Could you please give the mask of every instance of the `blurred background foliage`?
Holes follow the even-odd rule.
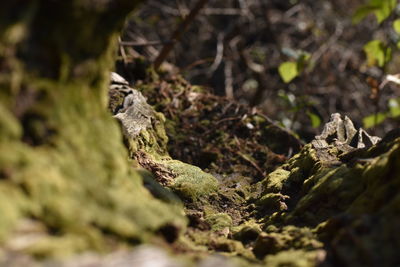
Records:
[[[250,106],[258,106],[270,117],[295,132],[306,141],[311,140],[333,113],[338,112],[350,116],[357,126],[369,127],[372,134],[381,135],[398,126],[400,113],[399,93],[400,87],[394,83],[386,83],[380,88],[387,74],[395,74],[400,72],[399,42],[400,38],[400,8],[397,0],[303,0],[209,0],[169,55],[161,68],[181,74],[192,83],[209,87],[215,94],[224,95]],[[170,42],[173,31],[189,13],[198,0],[149,0],[131,17],[122,36],[121,56],[128,61],[142,56],[151,62],[155,60],[163,46]]]

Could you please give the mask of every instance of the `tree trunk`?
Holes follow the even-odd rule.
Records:
[[[0,210],[0,238],[6,249],[12,240],[18,238],[18,231],[28,223],[33,232],[40,232],[37,242],[25,243],[17,248],[38,256],[59,256],[89,249],[106,250],[110,249],[108,240],[142,241],[152,232],[172,223],[180,225],[184,223],[180,206],[155,199],[143,188],[141,175],[131,167],[118,125],[106,109],[109,74],[114,62],[117,38],[127,16],[141,1],[129,0],[77,0],[65,1],[43,0],[3,1],[0,5]]]

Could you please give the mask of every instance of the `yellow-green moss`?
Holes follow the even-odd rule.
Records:
[[[35,245],[27,250],[37,254],[50,256],[96,248],[98,244],[92,243],[91,232],[108,233],[124,240],[134,239],[145,240],[155,231],[167,224],[172,224],[183,229],[186,223],[181,206],[155,199],[143,186],[139,173],[130,168],[126,151],[121,141],[122,137],[116,122],[106,110],[89,101],[83,102],[73,86],[69,88],[58,84],[52,84],[52,88],[62,89],[64,102],[55,106],[43,107],[42,112],[50,114],[48,121],[55,125],[60,125],[60,131],[51,138],[51,144],[34,147],[21,143],[17,138],[0,143],[0,169],[5,176],[0,182],[0,188],[9,188],[2,190],[0,212],[3,216],[0,221],[2,239],[12,235],[12,227],[20,217],[31,216],[43,222],[50,229],[60,234],[56,239],[48,238],[44,245]],[[96,99],[88,88],[85,94],[88,99]],[[71,236],[79,236],[79,242],[69,242]],[[67,103],[80,103],[78,107]],[[99,242],[104,238],[100,233]],[[37,246],[41,247],[39,254]],[[16,137],[17,133],[9,136]],[[72,246],[67,248],[62,245]],[[54,244],[51,240],[57,240]]]
[[[10,112],[4,107],[2,103],[0,103],[0,125],[2,126],[0,130],[0,142],[6,142],[6,141],[20,138],[22,134],[22,130],[21,127],[16,119],[11,112]]]
[[[326,256],[325,251],[321,250],[314,251],[296,250],[290,249],[292,250],[283,251],[275,255],[270,255],[266,257],[265,262],[265,266],[272,267],[283,267],[281,266],[290,267],[306,267],[319,266],[321,262],[323,262]]]
[[[290,173],[290,171],[288,171],[282,168],[278,168],[278,169],[271,173],[264,179],[262,183],[264,187],[264,191],[267,192],[279,192],[281,191],[283,186],[283,182],[289,177]]]
[[[239,240],[243,243],[245,244],[249,242],[254,241],[262,231],[260,225],[253,220],[250,220],[238,226],[232,228],[232,235],[234,239]]]
[[[176,175],[176,177],[170,187],[173,191],[181,197],[188,200],[195,202],[202,198],[207,196],[216,191],[218,187],[218,183],[216,179],[211,175],[202,171],[201,169],[195,166],[190,165],[176,160],[172,160],[167,163],[168,168],[172,170]]]
[[[228,214],[224,213],[214,213],[216,214],[211,214],[205,217],[206,222],[207,222],[211,225],[211,229],[214,231],[218,231],[222,230],[226,228],[230,228],[232,225],[232,219]]]
[[[41,240],[23,249],[33,255],[43,257],[61,256],[89,250],[111,250],[108,238],[121,242],[146,241],[164,225],[173,225],[184,231],[186,223],[182,206],[171,201],[155,198],[143,185],[141,174],[131,166],[119,126],[106,109],[109,72],[114,62],[118,34],[125,17],[139,1],[119,1],[119,5],[97,5],[93,10],[91,1],[55,2],[33,1],[29,4],[2,3],[0,13],[5,16],[0,16],[0,59],[6,66],[0,76],[0,204],[0,241],[5,247],[15,234],[14,230],[19,221],[29,218],[43,223],[44,227]],[[154,139],[161,144],[166,144],[166,137],[148,137],[144,139],[143,146],[150,144]],[[48,23],[48,15],[52,15],[52,23]],[[44,38],[38,31],[47,33]],[[51,14],[46,14],[46,9],[51,10]],[[157,134],[162,135],[162,131],[158,129]],[[14,14],[13,19],[7,14]]]

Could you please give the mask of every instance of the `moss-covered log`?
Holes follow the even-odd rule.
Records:
[[[208,93],[195,86],[186,85],[177,77],[158,83],[143,85],[142,89],[159,110],[164,112],[169,136],[171,154],[192,164],[201,163],[207,157],[206,167],[218,178],[219,186],[216,197],[209,202],[198,206],[193,211],[193,205],[185,205],[190,222],[187,233],[198,247],[205,246],[211,251],[240,256],[255,265],[282,266],[398,266],[397,252],[400,247],[400,237],[395,228],[399,220],[398,214],[400,189],[399,150],[399,129],[389,133],[382,139],[370,136],[362,129],[356,130],[347,116],[342,120],[340,114],[333,114],[333,120],[326,125],[323,132],[280,167],[271,172],[267,171],[268,166],[276,166],[282,162],[275,159],[283,157],[269,150],[273,148],[281,153],[295,144],[293,136],[272,124],[254,110],[250,111],[238,104]],[[244,160],[236,159],[234,151],[245,151],[249,156]],[[269,172],[261,181],[257,183],[258,169]],[[216,156],[209,157],[211,153],[204,153],[203,148]],[[150,86],[156,86],[157,90],[151,90]]]
[[[322,263],[326,266],[395,266],[399,264],[398,251],[400,247],[400,234],[395,230],[400,219],[398,211],[400,207],[400,144],[399,131],[395,130],[387,135],[381,142],[369,148],[355,149],[349,152],[342,153],[337,145],[330,145],[322,150],[312,144],[306,145],[300,153],[296,155],[285,164],[270,174],[258,185],[262,191],[253,198],[254,215],[259,218],[265,232],[260,234],[257,238],[254,250],[260,258],[265,258],[267,262],[283,263],[291,262],[295,264],[301,258],[311,257],[308,265],[314,266]],[[297,249],[290,253],[288,249]]]

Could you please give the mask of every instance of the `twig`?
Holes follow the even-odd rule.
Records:
[[[245,154],[247,153],[243,153],[241,148],[241,144],[237,137],[235,136],[234,135],[234,139],[237,145],[238,151],[233,151],[232,149],[232,152],[239,156],[243,159],[251,164],[261,175],[261,176],[265,176],[265,172],[261,169],[259,165],[253,160],[251,156],[247,155]]]
[[[182,35],[187,29],[191,22],[195,19],[199,12],[205,5],[208,1],[209,0],[199,0],[192,10],[191,11],[188,16],[185,17],[183,21],[177,28],[173,33],[171,39],[171,43],[165,45],[162,49],[160,53],[154,62],[154,70],[158,70],[162,63],[166,58],[173,48],[175,44],[175,43],[179,41]]]
[[[128,61],[127,60],[127,55],[126,55],[124,47],[121,44],[121,39],[120,37],[118,38],[120,45],[119,47],[121,56],[123,59],[123,61],[126,68],[126,66]]]
[[[227,121],[238,120],[238,122],[241,118],[240,116],[238,117],[228,117],[220,120],[215,123],[217,125],[223,122]]]
[[[259,64],[253,61],[250,56],[247,50],[241,50],[239,51],[240,55],[246,64],[248,68],[252,71],[256,73],[263,73],[267,70],[265,70],[265,66],[261,64]]]
[[[225,93],[227,98],[232,99],[234,98],[233,89],[233,81],[232,72],[233,64],[231,60],[227,60],[225,63],[224,73],[225,77]]]
[[[317,51],[312,54],[310,61],[309,67],[307,68],[307,72],[311,71],[311,68],[316,65],[317,62],[320,58],[322,56],[334,45],[341,36],[343,32],[344,28],[343,29],[343,24],[339,22],[336,26],[336,28],[334,34],[329,38],[327,42],[322,45]]]
[[[204,15],[211,16],[239,16],[243,15],[243,11],[242,9],[234,8],[203,8],[200,13]],[[168,8],[168,10],[165,10],[162,8],[164,12],[165,12],[174,16],[182,16],[182,14],[187,14],[189,13],[189,9],[183,8],[179,8],[179,10]]]
[[[254,106],[258,105],[263,98],[263,96],[267,87],[267,85],[265,81],[265,75],[266,69],[265,65],[259,64],[253,61],[247,51],[247,50],[243,49],[239,51],[239,53],[241,58],[245,63],[248,68],[253,72],[254,77],[258,84],[257,89],[250,99],[250,106]]]
[[[214,59],[210,58],[203,58],[205,59],[200,59],[188,65],[183,68],[181,68],[181,72],[187,71],[190,70],[195,67],[199,65],[205,64],[210,62]]]
[[[135,47],[142,46],[147,46],[160,45],[164,45],[172,43],[171,41],[152,41],[142,42],[124,41],[120,41],[120,45],[125,46],[137,46]]]
[[[216,55],[213,63],[210,67],[209,72],[210,75],[214,73],[220,65],[223,59],[224,49],[224,35],[225,34],[221,33],[218,35],[217,50]]]
[[[160,1],[155,2],[149,1],[149,2],[147,5],[152,8],[156,8],[158,10],[163,10],[161,11],[165,13],[174,16],[181,16],[180,10],[177,10],[177,9],[164,4],[160,3]],[[184,11],[185,11],[185,9],[181,10]],[[188,13],[187,11],[186,15]],[[179,9],[179,6],[178,7]]]
[[[396,74],[392,75],[393,74],[389,74],[387,75],[386,75],[383,81],[379,86],[379,90],[382,90],[384,87],[388,82],[392,82],[398,85],[400,85],[400,74]]]

